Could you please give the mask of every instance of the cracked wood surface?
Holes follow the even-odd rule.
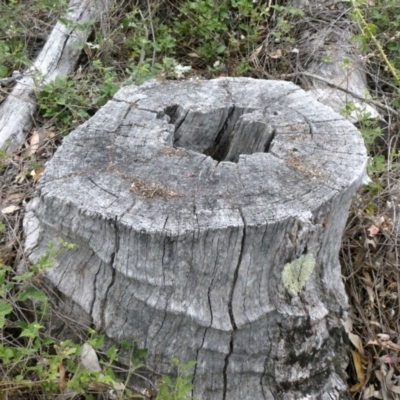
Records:
[[[48,279],[112,340],[136,339],[138,346],[148,348],[147,367],[160,373],[173,373],[171,358],[198,361],[193,370],[194,395],[199,399],[346,399],[345,369],[347,362],[341,323],[347,300],[341,279],[338,252],[351,198],[365,177],[366,153],[361,136],[351,124],[289,82],[228,78],[208,81],[156,82],[123,88],[97,114],[67,137],[40,179],[36,196],[29,204],[24,224],[27,237],[26,248],[32,262],[44,253],[47,243],[60,237],[79,246],[74,250],[63,253],[47,275]],[[293,285],[301,290],[298,295],[290,294],[281,278],[285,265],[305,255],[315,261],[315,267],[305,285]]]

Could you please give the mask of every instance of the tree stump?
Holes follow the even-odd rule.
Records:
[[[341,238],[352,196],[365,178],[366,153],[361,136],[351,124],[292,83],[239,78],[205,81],[149,82],[139,87],[125,87],[92,118],[68,136],[47,167],[39,183],[36,196],[29,204],[24,224],[27,236],[27,251],[33,261],[44,253],[47,243],[59,237],[78,245],[74,251],[63,253],[46,277],[91,318],[95,326],[113,340],[136,339],[139,347],[148,349],[147,366],[162,374],[173,373],[172,358],[198,361],[193,370],[194,395],[199,399],[346,399],[345,369],[347,364],[341,321],[346,311],[347,303],[338,260]]]

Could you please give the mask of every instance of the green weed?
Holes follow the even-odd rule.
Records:
[[[383,133],[376,120],[371,119],[371,114],[352,102],[347,102],[345,107],[340,114],[347,116],[354,115],[358,122],[358,128],[363,137],[365,145],[370,156],[368,162],[368,173],[370,177],[374,178],[383,173],[386,169],[385,157],[382,153],[382,149],[380,149],[379,140],[383,138]]]
[[[2,334],[0,341],[0,357],[1,361],[0,376],[0,396],[9,397],[17,395],[21,398],[33,394],[46,398],[52,398],[58,393],[67,393],[74,396],[83,395],[87,399],[94,399],[96,393],[114,392],[118,399],[143,398],[140,394],[129,388],[129,381],[136,371],[144,367],[143,358],[147,354],[147,350],[136,350],[133,342],[122,342],[103,351],[105,336],[97,334],[93,329],[88,328],[88,338],[82,345],[71,340],[60,341],[47,335],[44,330],[50,310],[50,302],[46,294],[37,284],[41,282],[46,271],[54,265],[56,259],[61,252],[72,249],[76,246],[60,240],[59,245],[49,244],[44,255],[25,272],[16,275],[11,267],[0,263],[0,327]],[[177,369],[178,376],[175,380],[165,377],[161,379],[157,400],[186,400],[190,394],[192,389],[187,371],[194,366],[193,362],[182,365],[175,358],[173,362]],[[124,349],[124,354],[129,353],[129,365],[125,371],[123,380],[116,375],[115,366],[120,362],[118,346]],[[0,230],[6,229],[2,224]]]
[[[47,14],[46,23],[50,23],[67,8],[68,4],[66,0],[30,0],[25,1],[11,0],[8,1],[0,0],[0,78],[6,77],[14,71],[25,67],[31,65],[31,59],[35,49],[35,44],[38,39],[39,32],[32,27],[32,19],[39,15]],[[39,23],[38,29],[41,28]]]
[[[174,380],[167,377],[162,378],[159,387],[159,393],[156,400],[187,400],[189,395],[193,388],[192,381],[193,377],[189,374],[189,370],[190,370],[195,366],[196,362],[192,361],[182,365],[178,359],[172,359],[173,362],[177,370],[177,376]]]
[[[65,134],[88,119],[97,109],[106,103],[116,92],[120,87],[115,71],[113,67],[104,67],[99,59],[93,62],[93,72],[83,76],[82,78],[76,79],[64,76],[58,76],[55,80],[41,86],[41,88],[37,93],[38,102],[40,115],[47,119],[53,119],[56,123],[57,132]]]

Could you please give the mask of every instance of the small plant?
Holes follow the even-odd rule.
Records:
[[[6,162],[9,156],[9,152],[8,154],[7,151],[3,149],[0,149],[0,172],[4,170],[6,167]],[[6,141],[6,146],[8,146],[8,144]]]
[[[278,16],[277,21],[277,25],[275,30],[271,32],[271,35],[275,37],[278,42],[294,43],[294,38],[291,37],[291,32],[293,28],[291,23],[290,18],[294,16],[303,16],[305,12],[297,8],[286,6],[274,5],[270,7],[277,12]]]
[[[387,169],[387,165],[385,157],[382,153],[382,150],[379,145],[379,139],[383,139],[383,133],[376,120],[371,119],[371,114],[352,102],[347,102],[345,107],[340,114],[347,116],[354,115],[358,122],[358,128],[363,137],[365,145],[370,156],[368,162],[368,174],[373,178],[380,175],[382,173]]]
[[[98,97],[93,99],[93,103],[98,107],[103,105],[119,90],[120,86],[114,67],[104,67],[99,59],[93,62],[94,73],[98,80],[100,77],[100,82],[99,87],[96,92]]]
[[[172,360],[177,370],[177,376],[174,381],[168,377],[162,378],[159,385],[159,393],[156,400],[187,400],[190,396],[193,387],[192,383],[193,377],[189,375],[189,371],[195,366],[196,362],[192,361],[185,364],[181,364],[177,358]]]
[[[65,134],[70,130],[79,125],[89,118],[90,100],[87,95],[88,93],[88,86],[87,81],[76,81],[64,76],[58,76],[55,80],[43,85],[38,95],[38,102],[40,113],[44,118],[53,119],[57,122],[57,127],[58,131]]]
[[[120,87],[115,71],[113,67],[104,67],[98,59],[93,62],[93,72],[79,79],[74,79],[64,76],[58,76],[55,80],[43,85],[37,95],[39,108],[41,116],[47,119],[53,119],[57,122],[56,128],[59,133],[65,134],[84,122],[100,107],[115,94]]]
[[[112,346],[103,352],[105,336],[97,334],[93,329],[88,328],[88,338],[82,345],[71,340],[60,341],[46,335],[44,328],[50,309],[50,302],[45,292],[37,286],[47,269],[52,267],[61,252],[74,248],[76,246],[60,240],[58,247],[49,242],[46,253],[27,271],[19,275],[14,273],[11,267],[0,263],[0,327],[2,334],[0,338],[0,398],[7,398],[17,395],[19,399],[34,394],[46,398],[54,398],[58,393],[76,397],[82,394],[87,399],[95,399],[95,393],[112,393],[120,400],[144,397],[129,387],[128,382],[136,371],[144,366],[142,360],[148,352],[143,349],[137,350],[132,342],[122,341],[119,345],[129,357],[129,365],[125,372],[125,380],[118,378],[115,371],[115,365],[120,362],[117,345]],[[174,381],[165,376],[160,382],[158,400],[187,400],[192,389],[191,378],[187,374],[188,370],[194,366],[193,362],[182,365],[174,358],[173,363],[177,367],[178,375]],[[0,224],[0,230],[6,227]]]
[[[31,59],[33,44],[36,41],[34,31],[28,27],[36,24],[32,24],[32,18],[37,22],[36,16],[46,14],[48,19],[47,23],[53,20],[67,8],[68,4],[66,0],[48,0],[22,1],[12,0],[8,1],[0,0],[0,78],[4,78],[11,74],[13,70],[19,70],[27,66],[31,65]]]
[[[3,78],[9,75],[10,71],[18,69],[29,64],[29,59],[27,55],[23,39],[24,33],[24,27],[16,23],[10,23],[5,16],[9,13],[5,9],[5,5],[0,3],[0,22],[0,78]]]
[[[353,10],[351,14],[353,18],[357,23],[362,34],[357,35],[355,38],[359,40],[362,47],[362,51],[366,51],[370,42],[376,48],[377,52],[391,74],[398,88],[400,87],[400,70],[396,66],[396,62],[392,62],[387,55],[387,50],[395,51],[400,50],[395,36],[391,38],[388,43],[385,50],[386,37],[383,43],[378,39],[378,25],[385,28],[395,28],[395,34],[396,36],[398,29],[400,26],[400,18],[393,11],[394,8],[398,7],[398,3],[391,5],[392,17],[394,13],[394,18],[385,19],[384,5],[388,5],[386,1],[378,7],[373,8],[373,15],[378,24],[366,20],[361,7],[365,4],[365,0],[351,0]]]

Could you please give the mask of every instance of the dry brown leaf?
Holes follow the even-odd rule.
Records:
[[[357,335],[350,332],[348,334],[349,339],[354,346],[363,357],[364,355],[364,351],[361,338]]]
[[[386,388],[390,391],[394,384],[392,380],[394,372],[394,370],[392,366],[390,366],[390,369],[386,376],[385,380]]]
[[[389,340],[386,342],[391,349],[398,351],[400,351],[400,347],[397,343],[393,343],[391,340]]]
[[[343,324],[344,328],[346,333],[350,333],[352,331],[353,325],[353,319],[349,316],[351,315],[347,315],[347,319],[346,320]]]
[[[373,285],[371,277],[369,273],[365,271],[364,272],[364,277],[363,279],[366,284],[372,287]]]
[[[352,357],[355,370],[357,375],[358,383],[354,385],[350,388],[350,392],[355,392],[360,390],[364,385],[366,380],[364,371],[360,354],[358,352],[351,350]]]
[[[400,345],[397,344],[391,341],[386,341],[385,344],[390,348],[396,351],[400,351]]]
[[[364,264],[366,251],[364,248],[360,247],[359,247],[355,258],[353,263],[354,265],[354,269],[358,269],[360,267]]]
[[[200,58],[200,57],[197,53],[193,52],[191,53],[186,54],[190,57],[195,58]]]
[[[381,392],[385,394],[385,399],[387,399],[387,393],[384,382],[384,376],[380,370],[375,370],[375,375],[377,379],[378,379],[381,384]],[[382,396],[378,398],[382,398]]]
[[[39,148],[40,140],[40,135],[38,131],[36,130],[34,130],[29,142],[30,143],[29,154],[30,155],[32,155],[36,153]]]
[[[373,393],[373,394],[372,398],[375,399],[383,399],[383,397],[381,393],[379,392],[381,391],[375,390]],[[364,400],[364,397],[363,398]]]
[[[15,205],[11,205],[7,207],[6,206],[3,210],[2,208],[2,213],[5,214],[11,214],[20,209],[22,207]]]
[[[378,328],[382,329],[382,327],[380,323],[376,321],[369,321],[370,324],[373,325],[377,326]]]
[[[394,385],[391,387],[391,391],[397,394],[400,394],[400,386]]]
[[[380,360],[384,363],[391,364],[395,363],[399,363],[400,362],[400,358],[395,356],[385,355],[384,355],[380,357]]]
[[[277,49],[274,53],[270,54],[269,53],[269,57],[273,59],[277,59],[281,57],[282,55],[282,51],[281,49]]]
[[[50,130],[46,130],[46,133],[47,137],[52,138],[56,137],[55,136],[55,132]]]
[[[25,173],[24,171],[21,171],[15,176],[14,181],[15,182],[19,184],[21,184],[25,179],[26,178]]]
[[[248,58],[248,61],[252,62],[256,61],[254,60],[256,59],[263,48],[263,45],[261,45],[256,49],[254,50]]]
[[[373,304],[375,300],[375,296],[374,292],[372,288],[373,285],[372,280],[368,272],[364,272],[364,277],[363,281],[366,283],[366,287],[365,288],[368,294],[370,302]]]
[[[370,244],[375,248],[376,248],[376,242],[372,239],[370,239],[366,238],[364,242],[364,247],[367,248],[368,248],[369,243]]]
[[[38,171],[32,170],[30,173],[30,174],[32,177],[34,182],[36,183],[45,169],[43,167],[37,170]]]
[[[388,348],[396,351],[400,351],[400,345],[398,345],[394,343],[391,341],[385,341],[379,342],[376,340],[371,340],[366,344],[368,345],[370,344],[380,346],[384,348]]]
[[[381,371],[377,370],[375,370],[375,374],[378,380],[382,383],[383,381],[383,375]]]
[[[373,237],[380,232],[380,229],[375,225],[371,225],[367,230],[369,234],[370,237]]]
[[[65,371],[66,373],[64,365],[61,362],[59,365],[59,390],[61,391],[65,390],[66,386]]]
[[[364,385],[365,382],[358,382],[358,383],[354,385],[350,388],[350,392],[352,392],[353,393],[358,391],[362,389]]]
[[[345,332],[348,334],[349,339],[354,346],[359,352],[363,357],[365,354],[361,338],[357,335],[352,333],[353,321],[349,314],[346,320],[343,325],[344,325]]]
[[[75,80],[80,80],[86,77],[87,74],[80,69],[80,70],[77,71],[75,75],[74,75],[72,79]]]
[[[379,333],[377,335],[381,341],[388,341],[390,340],[390,336],[389,334]]]
[[[365,390],[363,396],[363,400],[366,400],[374,397],[375,389],[374,385],[370,384]]]
[[[25,194],[23,193],[15,193],[13,194],[12,194],[5,199],[4,202],[5,203],[16,201],[18,201],[22,200],[25,196]]]

